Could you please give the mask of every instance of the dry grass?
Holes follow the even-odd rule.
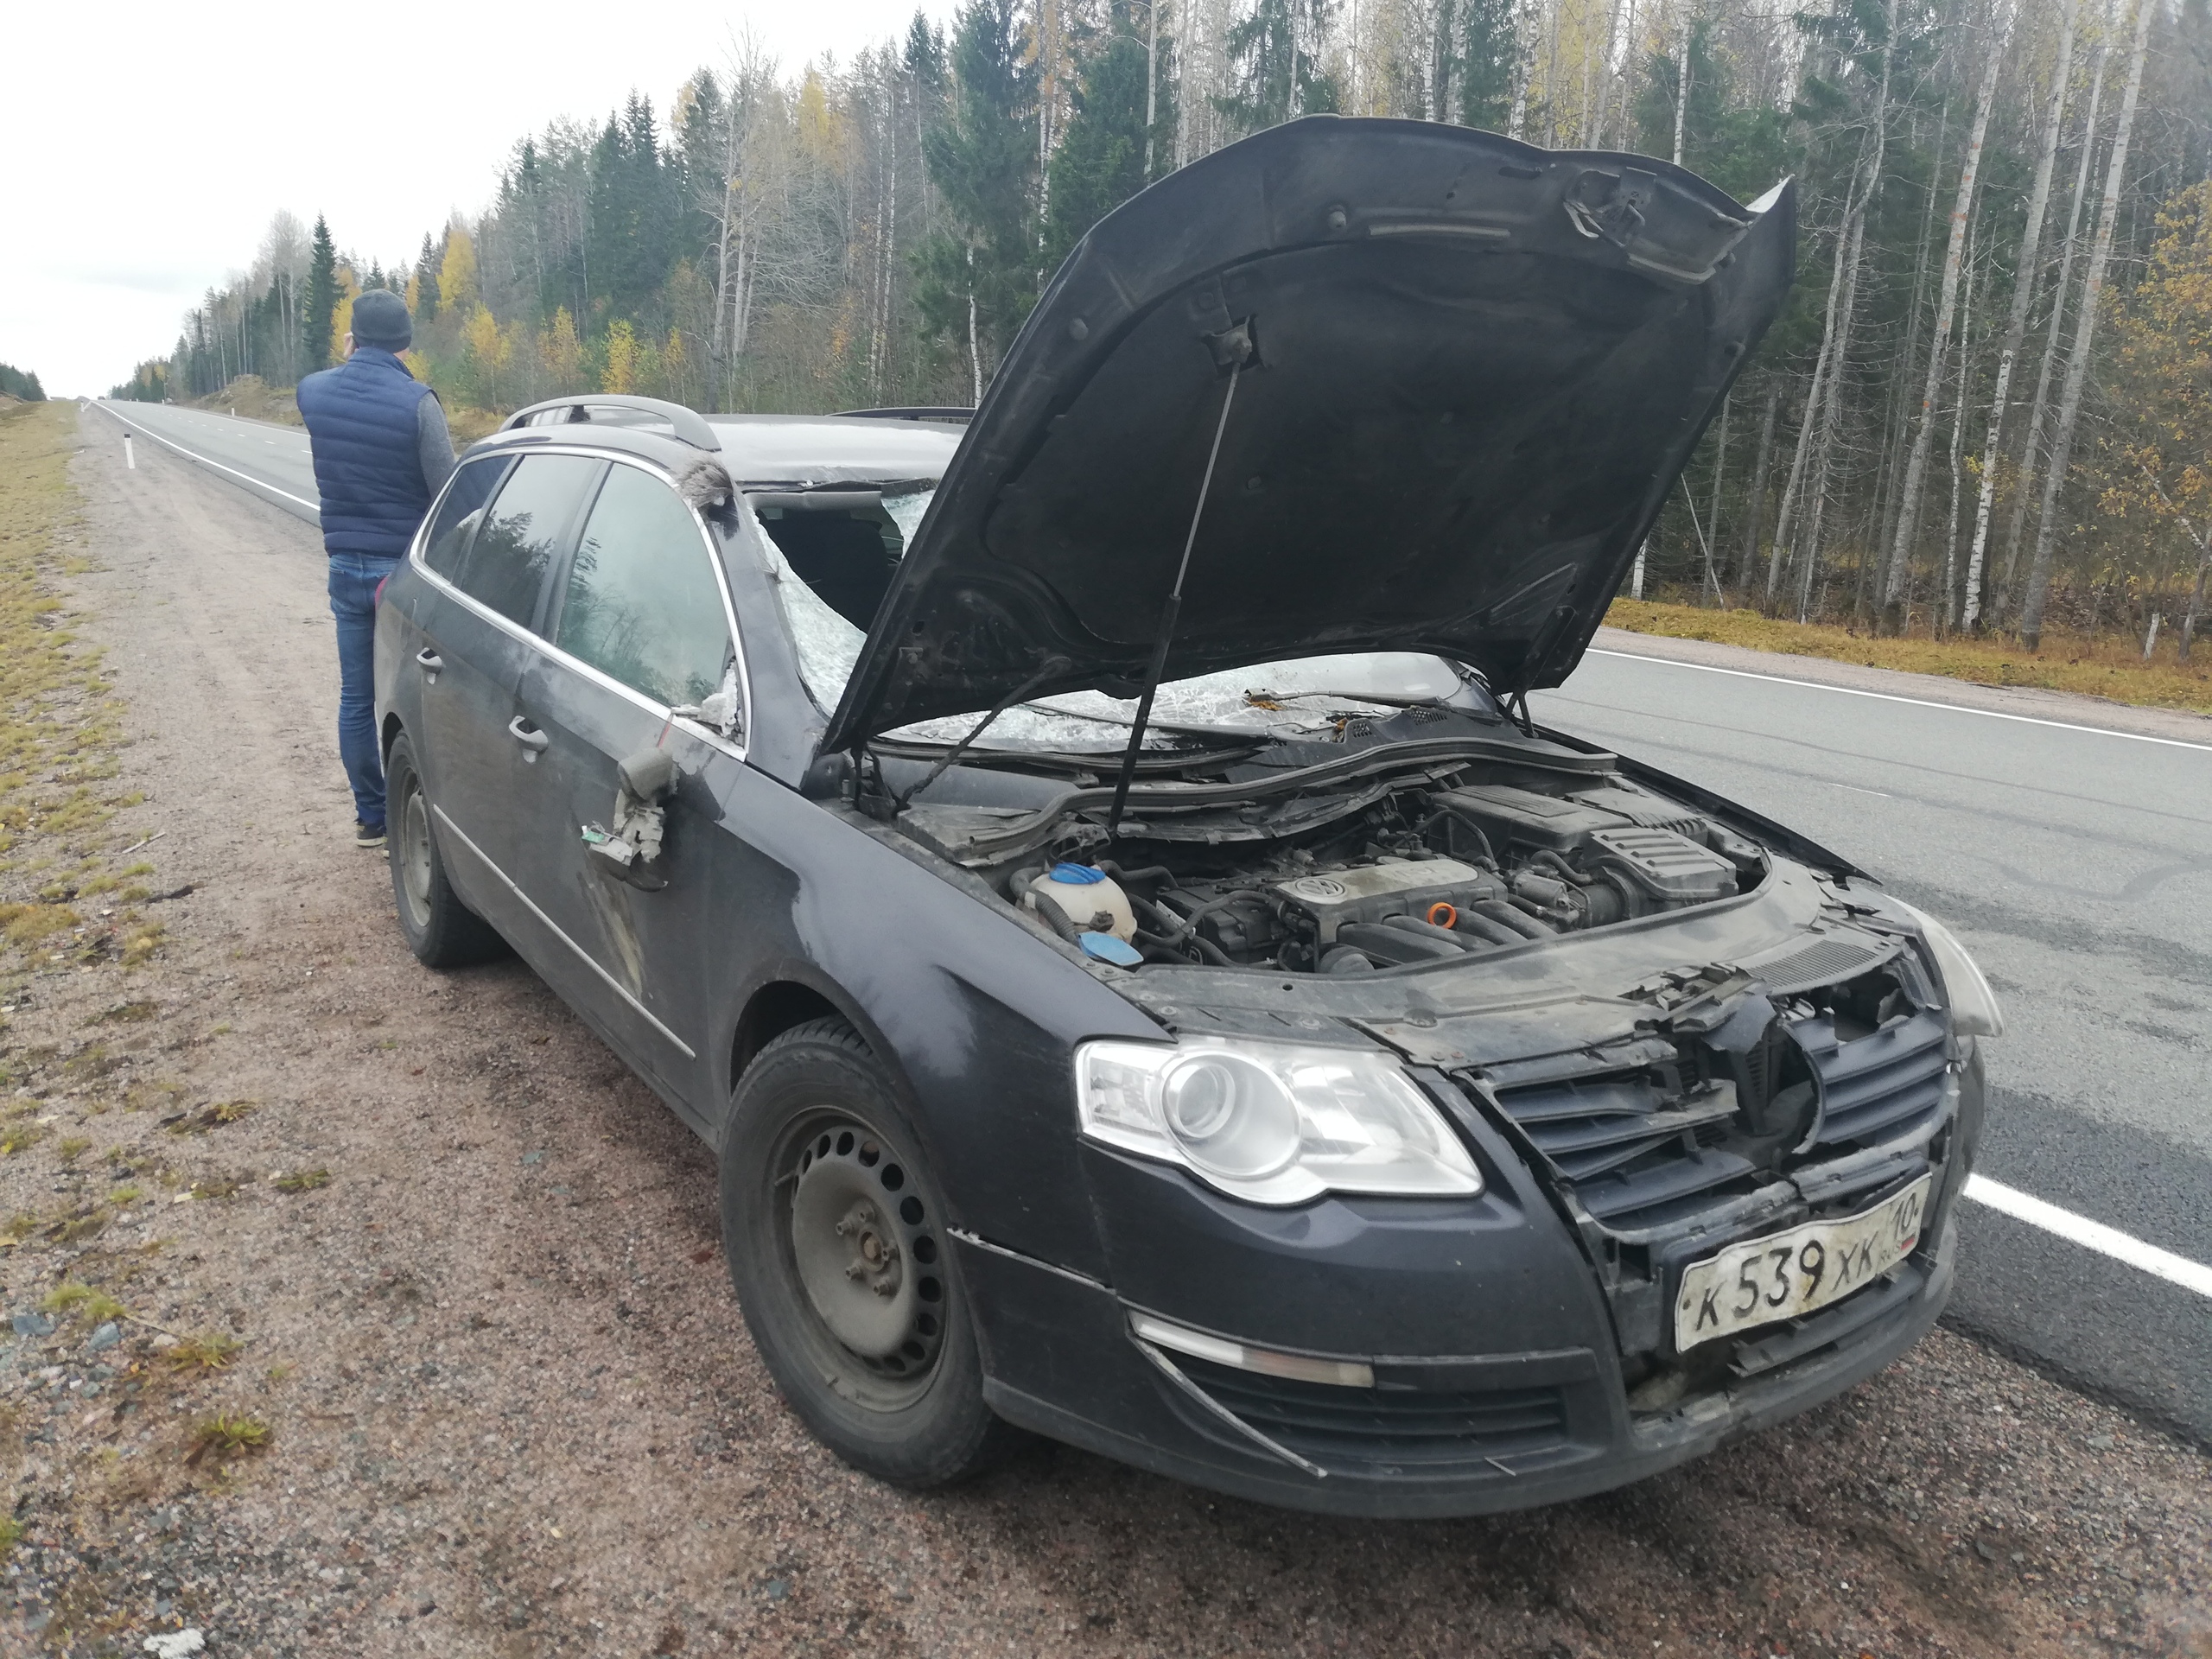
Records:
[[[264,1448],[272,1436],[269,1425],[255,1418],[218,1414],[194,1425],[191,1438],[191,1450],[186,1462],[195,1465],[210,1455],[219,1459]]]
[[[463,405],[453,405],[447,408],[448,426],[456,450],[497,430],[506,417],[504,414]]]
[[[241,1350],[244,1344],[228,1334],[218,1332],[187,1337],[163,1351],[162,1359],[171,1369],[188,1372],[211,1372],[226,1369]]]
[[[2008,639],[1878,638],[1833,625],[1802,625],[1767,618],[1752,609],[1723,610],[1622,599],[1614,601],[1604,620],[1614,627],[1649,634],[1705,640],[1760,651],[1808,656],[1904,671],[1944,676],[1987,685],[2038,688],[2092,696],[2125,703],[2212,714],[2212,643],[2200,639],[2190,663],[2177,663],[2170,633],[2149,664],[2143,661],[2139,644],[2109,636],[2094,639],[2047,634],[2042,652],[2031,654]]]
[[[161,928],[129,905],[111,918],[90,919],[70,902],[83,893],[112,889],[104,860],[113,843],[111,820],[132,798],[111,793],[121,705],[112,698],[98,650],[77,642],[68,606],[48,580],[90,568],[58,546],[81,521],[67,470],[74,446],[79,413],[73,402],[56,402],[0,410],[0,978],[16,971],[143,961],[158,947]]]
[[[257,375],[237,376],[217,393],[194,401],[194,406],[224,414],[236,413],[237,416],[296,426],[303,425],[292,391],[270,388]]]

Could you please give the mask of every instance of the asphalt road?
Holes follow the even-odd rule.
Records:
[[[102,400],[101,407],[137,430],[136,442],[166,441],[202,464],[210,464],[231,482],[311,524],[319,524],[316,490],[305,429],[177,407]]]
[[[2009,1030],[1986,1051],[1993,1099],[1979,1173],[2198,1263],[2212,1263],[2212,753],[2133,737],[1849,695],[1830,688],[1714,672],[1687,664],[1592,653],[1565,687],[1531,700],[1539,717],[1708,787],[1811,835],[1955,928],[2004,1001]],[[2212,1300],[1983,1206],[1969,1206],[1953,1319],[2061,1374],[2212,1439]]]
[[[1774,657],[1771,677],[1719,673],[1677,662],[1594,652],[1565,688],[1532,699],[1536,715],[1738,800],[1827,844],[1957,930],[2005,1003],[2008,1033],[1987,1050],[1993,1109],[1978,1167],[1984,1176],[2196,1263],[2212,1264],[2212,750],[1794,683],[1791,659]],[[1965,1216],[1965,1254],[1949,1320],[2066,1379],[2212,1442],[2212,1300],[2044,1229],[1976,1204]],[[166,406],[107,404],[111,413],[213,465],[231,481],[312,524],[315,489],[303,431]],[[1908,697],[1925,694],[1916,676],[1866,676]],[[2086,698],[2064,717],[2079,727],[2103,723]]]

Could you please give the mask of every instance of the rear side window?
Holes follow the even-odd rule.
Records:
[[[440,503],[424,544],[423,562],[429,569],[449,580],[455,575],[461,560],[481,518],[482,511],[508,463],[507,457],[496,457],[468,462],[459,469],[451,486]]]
[[[556,644],[572,655],[664,705],[699,704],[721,687],[732,655],[720,588],[695,517],[665,483],[635,467],[616,464],[598,495],[575,553],[560,614]]]
[[[569,455],[535,455],[519,461],[497,494],[450,579],[468,595],[524,627],[531,625],[542,587],[591,482],[605,463],[591,458]]]

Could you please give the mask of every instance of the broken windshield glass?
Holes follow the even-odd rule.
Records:
[[[1382,717],[1406,705],[1459,699],[1489,711],[1489,700],[1453,666],[1432,654],[1393,652],[1287,659],[1166,683],[1158,690],[1146,747],[1173,747],[1180,732],[1226,730],[1279,737],[1334,737],[1346,715]],[[777,589],[808,692],[825,715],[835,709],[859,658],[866,632],[827,601],[787,556],[777,558]],[[1033,699],[1001,714],[979,748],[1114,751],[1126,744],[1135,702],[1096,691],[1081,691]],[[980,710],[903,727],[886,735],[911,742],[957,742],[972,729]],[[925,515],[933,491],[925,489],[883,497],[880,508],[899,529],[902,552]]]

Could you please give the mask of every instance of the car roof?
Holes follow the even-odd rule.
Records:
[[[942,476],[959,443],[965,426],[944,420],[849,416],[724,415],[707,416],[733,480],[743,488],[804,487],[847,483],[934,482]],[[664,423],[614,410],[612,418],[567,419],[501,430],[470,447],[469,455],[530,449],[548,444],[576,445],[634,454],[676,472],[701,451],[671,435]]]
[[[942,477],[964,432],[964,425],[934,420],[841,416],[716,415],[707,417],[721,441],[725,464],[741,486],[934,480]]]

